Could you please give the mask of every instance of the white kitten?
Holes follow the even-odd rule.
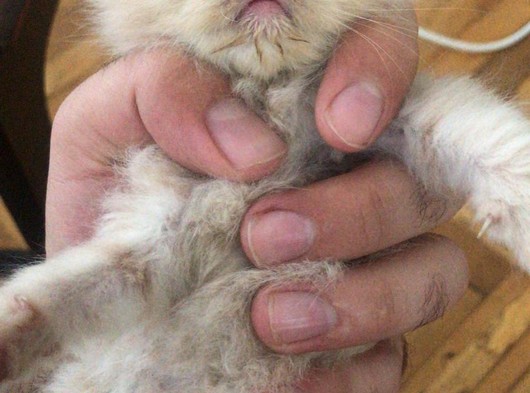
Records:
[[[264,194],[280,188],[307,184],[345,166],[337,161],[337,154],[319,139],[312,112],[321,69],[342,32],[359,17],[377,17],[377,10],[401,6],[398,0],[276,0],[260,4],[246,0],[89,0],[98,30],[115,55],[162,45],[187,50],[190,54],[223,70],[231,79],[234,92],[279,132],[290,148],[283,166],[273,175],[251,186],[198,177],[170,161],[154,146],[130,151],[116,170],[123,180],[104,203],[104,214],[92,239],[42,264],[20,271],[0,292],[0,369],[4,371],[0,392],[92,393],[204,393],[293,392],[292,386],[310,365],[330,366],[363,348],[331,353],[288,356],[271,353],[254,337],[249,318],[249,305],[258,287],[300,281],[318,289],[341,279],[342,262],[298,263],[268,271],[251,269],[236,239],[241,219],[249,204]],[[468,198],[478,220],[487,222],[489,236],[512,249],[522,267],[530,271],[530,124],[516,109],[492,95],[471,79],[447,79],[435,80],[417,79],[397,119],[373,149],[400,158],[427,189],[443,198]]]

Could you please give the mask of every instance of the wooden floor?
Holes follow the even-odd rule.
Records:
[[[410,358],[402,391],[408,393],[530,393],[530,280],[509,266],[509,256],[503,251],[476,240],[476,229],[468,225],[467,213],[465,209],[451,222],[437,230],[456,240],[467,253],[472,271],[471,285],[461,302],[442,319],[408,335],[410,346]],[[421,24],[452,36],[470,40],[488,40],[497,39],[512,32],[530,20],[530,0],[422,0],[417,3],[418,13]],[[50,42],[46,80],[50,112],[53,116],[64,97],[81,81],[99,68],[105,59],[86,36],[82,28],[82,16],[77,7],[76,0],[62,0]],[[530,101],[530,38],[515,47],[498,54],[472,56],[444,50],[421,42],[421,67],[439,75],[450,73],[472,73],[481,76],[506,95],[518,97],[526,106]],[[0,207],[0,248],[25,247],[13,226],[7,223],[6,214]]]

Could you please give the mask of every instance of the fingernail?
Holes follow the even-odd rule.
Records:
[[[362,149],[368,146],[373,141],[374,131],[382,115],[384,107],[384,101],[383,96],[378,88],[374,85],[370,83],[362,82],[350,86],[344,89],[333,101],[325,114],[325,119],[332,131],[346,144],[357,149]]]
[[[270,326],[274,339],[279,343],[288,344],[305,340],[325,334],[335,326],[337,321],[337,317],[335,311],[331,305],[319,297],[311,293],[299,292],[288,292],[284,293],[272,293],[269,297],[269,320]]]
[[[250,110],[239,100],[231,98],[222,101],[210,108],[206,117],[207,125],[216,144],[236,169],[242,169],[269,162],[285,154],[286,147],[283,141],[270,128],[266,123]]]
[[[292,260],[305,254],[311,247],[314,241],[316,232],[314,223],[309,219],[293,212],[285,211],[275,211],[264,214],[253,216],[248,223],[247,236],[249,244],[249,248],[253,258],[258,266],[271,265]]]

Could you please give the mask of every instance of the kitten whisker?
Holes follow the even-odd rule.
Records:
[[[400,8],[382,9],[384,8],[379,9],[375,8],[373,9],[363,8],[363,11],[368,12],[374,12],[379,14],[384,13],[402,12],[409,11],[434,11],[432,12],[439,11],[468,11],[475,12],[483,14],[487,14],[487,11],[475,8],[457,7],[414,7],[412,8]]]
[[[382,51],[390,60],[400,72],[403,76],[407,76],[405,72],[404,72],[402,68],[388,52],[380,45],[376,43],[376,42],[366,35],[351,27],[346,26],[349,30],[357,34],[370,44],[376,50],[380,57],[390,76],[391,72],[386,63],[381,55]]]
[[[364,25],[364,27],[374,30],[376,30],[391,40],[396,42],[399,45],[407,50],[411,53],[417,56],[423,61],[424,59],[416,48],[412,48],[411,46],[407,45],[397,38],[391,34],[382,30],[380,30],[375,27],[368,25]],[[409,36],[413,39],[415,37]]]
[[[233,18],[228,16],[224,13],[222,9],[221,9],[220,13],[222,17],[229,21],[233,23],[237,22],[235,17]]]
[[[279,41],[277,40],[275,40],[274,43],[275,45],[278,49],[282,57],[284,56],[284,51],[283,47]]]
[[[363,21],[369,22],[388,29],[392,31],[403,35],[408,37],[417,38],[417,30],[415,29],[408,28],[404,26],[400,26],[393,23],[390,23],[375,19],[358,16],[357,19]],[[406,34],[410,32],[412,34]],[[365,25],[367,24],[363,24],[363,26]]]
[[[246,43],[247,41],[245,37],[238,37],[229,43],[217,49],[210,53],[215,54],[225,50],[235,47],[240,46]]]
[[[259,48],[259,43],[257,38],[255,38],[254,42],[255,48],[261,65],[263,62],[263,53],[260,47]]]
[[[300,37],[294,36],[293,37],[292,35],[287,37],[288,39],[293,41],[306,43],[309,44],[311,43],[307,40]]]

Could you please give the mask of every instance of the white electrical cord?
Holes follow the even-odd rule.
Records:
[[[451,38],[441,34],[432,31],[422,27],[419,28],[419,37],[424,40],[453,50],[471,53],[488,53],[500,51],[508,48],[517,44],[530,35],[530,22],[527,22],[526,24],[514,33],[504,38],[494,41],[481,43],[477,42],[472,42]]]

